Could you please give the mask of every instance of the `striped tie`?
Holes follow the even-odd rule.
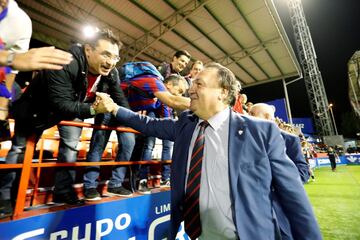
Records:
[[[201,233],[201,226],[199,206],[199,201],[200,185],[202,164],[203,156],[203,152],[205,140],[205,128],[210,125],[207,121],[203,121],[200,125],[200,129],[196,140],[194,146],[192,153],[190,165],[188,173],[187,183],[186,187],[185,206],[184,210],[185,230],[188,235],[191,239],[196,239]]]

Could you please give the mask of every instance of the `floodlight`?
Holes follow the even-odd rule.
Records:
[[[85,26],[83,29],[83,33],[86,38],[92,38],[95,34],[95,33],[99,31],[100,30],[96,27],[95,27],[88,25],[89,26]]]

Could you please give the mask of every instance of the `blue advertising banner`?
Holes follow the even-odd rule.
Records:
[[[344,157],[348,165],[349,164],[360,164],[360,154],[346,154]]]
[[[267,104],[275,106],[276,110],[275,112],[275,116],[280,118],[281,119],[286,122],[289,122],[288,119],[287,111],[286,110],[285,99],[283,98],[281,99],[277,99],[272,101],[266,102]]]
[[[330,165],[330,161],[328,157],[322,157],[320,158],[316,158],[316,166],[320,167],[321,166],[326,166]],[[345,156],[340,156],[336,158],[336,163],[339,164],[347,164],[348,162],[346,160]]]
[[[292,118],[293,123],[295,126],[300,128],[302,133],[309,134],[313,134],[314,132],[314,128],[312,118]]]
[[[281,119],[286,122],[290,122],[289,121],[287,113],[285,99],[283,98],[281,99],[277,99],[272,101],[266,102],[267,104],[275,106],[276,109],[275,116],[280,118]],[[300,128],[303,134],[304,133],[309,134],[313,134],[314,132],[314,128],[312,118],[292,118],[292,121],[295,126]]]
[[[167,239],[170,216],[170,192],[167,191],[143,196],[96,204],[46,214],[18,220],[0,223],[0,239],[8,239],[19,240],[30,239],[34,240],[41,239],[48,239],[52,240],[65,239],[104,240],[116,239],[129,240],[147,239],[151,240],[158,239]],[[178,237],[180,239],[189,239],[181,228]]]

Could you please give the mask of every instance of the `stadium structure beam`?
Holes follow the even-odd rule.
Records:
[[[242,88],[246,88],[260,85],[266,84],[271,82],[280,80],[284,78],[289,78],[298,76],[298,72],[292,72],[292,73],[281,75],[276,76],[266,80],[258,82],[253,83],[249,83],[243,86],[242,87]]]
[[[231,38],[234,42],[236,42],[239,47],[244,50],[244,48],[242,44],[240,42],[234,35],[230,30],[228,30],[226,26],[207,6],[204,6],[204,7],[208,13],[212,16],[223,29]],[[250,59],[266,77],[266,78],[270,78],[270,77],[266,72],[251,55],[253,54],[248,54],[246,50],[245,51],[246,57],[250,58]],[[236,58],[232,56],[228,59],[233,59],[237,62],[243,58]],[[229,63],[227,63],[227,65],[231,64],[231,62]],[[221,64],[223,64],[222,62]]]
[[[348,93],[350,102],[352,106],[356,116],[360,117],[360,100],[358,96],[360,97],[360,51],[356,51],[353,55],[348,62],[347,67],[348,65],[348,73],[349,91]]]
[[[134,38],[117,28],[117,27],[106,22],[92,14],[92,10],[88,11],[81,8],[72,2],[67,0],[57,0],[56,3],[57,3],[56,7],[46,2],[41,0],[37,0],[38,3],[42,5],[55,11],[61,11],[64,16],[69,19],[75,22],[81,26],[88,24],[93,24],[99,27],[104,27],[112,29],[116,35],[121,39],[126,47],[126,41],[132,41],[136,38]],[[38,10],[19,2],[20,6],[48,19],[67,28],[72,30],[74,32],[79,32],[79,30],[76,26],[72,26],[59,22],[58,20],[51,16],[46,15]],[[157,62],[161,62],[162,59],[155,57],[154,58],[154,54],[148,54],[147,52],[143,55]],[[154,49],[149,49],[149,51],[156,52],[158,51]],[[78,37],[75,41],[81,42]],[[143,58],[138,57],[140,61],[143,61]],[[71,13],[72,14],[67,14],[64,10]],[[61,33],[65,35],[70,35],[67,33]],[[70,37],[74,38],[75,34]],[[167,56],[165,55],[161,53],[162,56]],[[94,7],[96,4],[94,1]],[[73,17],[77,15],[77,18]],[[155,55],[159,56],[160,54]],[[39,23],[43,25],[43,23]]]
[[[186,20],[204,6],[209,0],[204,0],[200,1],[196,0],[193,0],[184,5],[182,8],[177,10],[172,14],[163,20],[151,29],[146,32],[138,39],[129,45],[129,49],[134,50],[134,58],[140,54],[145,51],[153,44],[160,40],[167,32],[171,31],[179,24]]]
[[[54,38],[42,33],[38,31],[33,31],[32,36],[32,38],[36,39],[42,42],[43,42],[60,49],[67,50],[69,46],[69,43],[67,43],[59,39]]]
[[[213,61],[214,61],[214,58],[204,51],[202,47],[195,44],[185,36],[180,33],[175,29],[173,29],[172,32],[179,37],[185,41],[186,43],[195,48],[204,55]],[[161,20],[160,18],[151,12],[141,5],[138,1],[134,0],[130,0],[130,2],[137,6],[140,9],[150,16],[156,20],[160,22]],[[160,40],[161,42],[165,44],[169,44],[161,39]],[[176,8],[171,5],[173,9],[175,9]],[[174,48],[174,50],[178,50],[178,48]]]
[[[98,4],[108,10],[110,9],[105,5],[98,1],[94,1],[94,7],[89,11],[87,11],[75,4],[71,1],[67,0],[56,0],[61,8],[66,8],[74,14],[74,16],[80,16],[83,22],[79,22],[78,18],[76,21],[83,25],[91,18],[91,19],[95,20],[95,24],[99,24],[105,27],[112,29],[114,33],[118,35],[125,45],[125,48],[121,48],[121,57],[125,56],[126,47],[129,43],[124,42],[127,41],[134,41],[135,38],[120,30],[119,28],[104,21],[92,13],[93,10]],[[150,48],[143,54],[155,61],[158,62],[164,61],[168,57],[156,49]],[[124,17],[117,14],[115,14],[122,18]],[[140,61],[143,58],[138,57]],[[110,12],[113,12],[112,8]]]
[[[334,129],[328,112],[329,106],[327,97],[323,83],[322,77],[318,67],[316,55],[308,26],[306,20],[301,1],[297,0],[289,0],[288,5],[290,12],[290,16],[295,38],[296,45],[299,57],[303,70],[303,74],[306,88],[317,131],[323,136],[334,135]]]
[[[256,53],[267,49],[267,46],[271,44],[276,44],[279,40],[280,42],[280,38],[276,37],[278,38],[273,38],[271,39],[246,48],[243,48],[237,51],[225,56],[216,59],[216,62],[218,62],[224,65],[228,65],[234,62],[234,61],[238,61],[242,59],[250,56]],[[269,78],[270,78],[267,74],[265,75]],[[282,73],[281,71],[278,72]]]
[[[215,46],[222,51],[225,55],[230,55],[224,49],[211,38],[210,38],[208,34],[207,34],[197,25],[190,19],[185,20],[204,36]],[[255,82],[257,82],[256,78],[250,73],[242,66],[237,62],[234,63],[241,69]],[[176,11],[177,11],[177,7],[172,3],[168,0],[165,0],[166,3],[172,8]],[[211,57],[206,53],[202,51],[202,53],[209,57],[212,61],[214,61],[216,60],[212,57]],[[243,84],[245,84],[241,79],[237,78],[237,80],[241,82]],[[194,45],[191,41],[187,40],[193,47]],[[178,34],[179,35],[183,38],[185,39],[184,35]],[[175,29],[174,32],[176,32]],[[196,48],[200,49],[197,47],[196,47]]]
[[[145,29],[140,25],[135,22],[131,19],[121,14],[121,13],[114,9],[106,3],[105,3],[100,0],[92,0],[95,2],[100,6],[104,8],[115,15],[123,19],[132,25],[144,32],[146,32],[146,29]],[[151,58],[155,58],[159,62],[167,62],[171,61],[171,57],[154,48],[149,47],[145,52],[148,56],[151,56]],[[128,53],[128,49],[127,47],[122,49],[121,54],[122,56],[121,63],[123,63],[131,60],[132,56]],[[176,52],[177,48],[170,44],[164,41],[160,40],[159,41]],[[132,40],[135,41],[135,37],[131,37]],[[134,5],[138,6],[137,4]]]

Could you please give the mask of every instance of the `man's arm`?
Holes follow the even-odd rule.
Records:
[[[172,95],[170,92],[166,91],[161,91],[163,92],[155,92],[154,94],[161,102],[170,107],[174,109],[182,111],[188,109],[190,106],[190,98],[179,96]]]
[[[96,111],[108,112],[112,112],[116,119],[122,122],[126,123],[126,125],[146,135],[168,140],[174,141],[176,136],[176,126],[177,120],[167,118],[165,119],[151,118],[147,116],[141,115],[125,108],[121,107],[114,103],[112,99],[106,94],[96,92],[97,98],[94,105]]]
[[[292,232],[295,239],[317,240],[322,239],[320,230],[307,195],[301,182],[296,168],[293,162],[286,156],[285,150],[285,145],[278,128],[272,123],[267,134],[268,139],[266,141],[268,145],[267,151],[270,162],[272,172],[273,186],[275,192],[279,198],[279,202],[281,205],[284,212],[290,223]]]
[[[59,70],[63,68],[63,65],[69,64],[72,60],[72,56],[70,53],[57,49],[53,47],[45,47],[41,48],[37,48],[31,49],[24,53],[17,53],[10,51],[4,50],[0,52],[0,66],[11,66],[14,70],[25,71],[37,70],[46,69],[50,69]]]

